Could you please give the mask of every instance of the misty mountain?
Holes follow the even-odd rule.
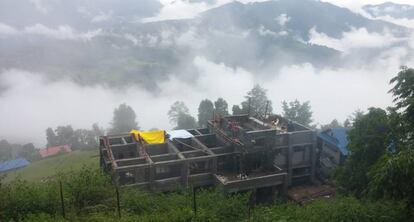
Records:
[[[373,17],[389,16],[398,19],[404,19],[402,18],[410,19],[414,19],[414,6],[405,4],[398,4],[390,2],[387,2],[382,4],[376,5],[366,5],[362,8]]]
[[[195,57],[204,57],[211,61],[235,68],[242,68],[259,76],[275,75],[280,68],[290,65],[308,63],[317,68],[332,67],[340,67],[356,57],[354,53],[345,54],[340,49],[322,44],[311,44],[311,31],[326,38],[339,39],[346,33],[361,29],[369,33],[381,33],[386,30],[396,37],[403,37],[409,34],[405,28],[386,22],[368,19],[347,9],[330,4],[311,0],[283,0],[243,4],[238,2],[233,2],[207,11],[192,19],[172,20],[144,23],[140,19],[156,15],[162,6],[156,1],[118,1],[107,0],[98,6],[94,1],[51,1],[51,5],[35,7],[22,1],[13,1],[9,0],[0,2],[0,67],[7,69],[17,68],[45,74],[50,79],[69,78],[81,84],[105,84],[111,86],[130,84],[137,84],[151,90],[157,87],[159,83],[174,76],[185,81],[191,81],[198,76],[199,71],[193,62]],[[378,54],[382,50],[377,48],[355,52],[369,63],[370,58]],[[11,8],[19,9],[17,14]],[[211,4],[215,1],[203,1]],[[399,41],[394,44],[405,44]]]

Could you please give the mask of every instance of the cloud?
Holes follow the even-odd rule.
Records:
[[[135,46],[139,44],[140,42],[134,35],[127,33],[128,34],[124,34],[124,38],[127,40],[131,41]]]
[[[64,40],[89,40],[93,38],[101,33],[101,29],[85,32],[87,33],[83,33],[75,31],[72,27],[65,25],[59,26],[55,29],[50,28],[42,24],[36,24],[33,26],[29,26],[24,28],[24,33],[29,34],[34,34],[43,36],[55,39]]]
[[[0,23],[0,35],[37,35],[49,38],[61,40],[80,40],[87,41],[103,33],[101,29],[92,30],[85,32],[79,32],[72,28],[71,26],[65,25],[58,26],[57,28],[50,28],[42,24],[36,24],[31,26],[27,26],[20,30],[6,24]]]
[[[367,17],[374,20],[380,20],[392,23],[397,25],[406,27],[412,29],[414,29],[414,20],[405,18],[394,18],[388,15],[386,16],[381,16],[375,17],[375,18],[369,15],[366,15],[366,17]]]
[[[289,22],[291,18],[288,16],[286,15],[288,14],[282,14],[276,18],[276,20],[280,26],[284,26]]]
[[[259,28],[258,33],[259,31],[259,35],[264,36],[271,36],[275,37],[286,36],[288,35],[288,32],[287,31],[283,31],[275,32],[265,28],[262,24]]]
[[[163,6],[160,12],[156,16],[142,19],[141,22],[150,22],[167,20],[178,19],[186,19],[193,18],[199,14],[199,13],[204,11],[212,7],[211,5],[204,2],[200,2],[192,3],[187,1],[179,0],[173,0],[175,1],[167,0],[159,0]]]
[[[37,10],[43,14],[46,14],[51,10],[49,6],[47,6],[43,0],[29,0],[29,2],[33,4],[35,6],[36,10]]]
[[[107,21],[111,19],[113,15],[113,11],[112,10],[107,13],[102,12],[92,18],[91,21],[93,23],[97,23]]]
[[[268,95],[275,106],[275,113],[281,113],[281,101],[298,99],[302,101],[310,100],[316,123],[327,123],[334,119],[342,121],[350,114],[357,109],[365,109],[371,106],[375,106],[384,108],[392,104],[392,97],[387,92],[390,87],[387,83],[397,72],[404,59],[408,54],[408,49],[395,47],[378,55],[376,61],[361,68],[317,69],[310,64],[301,64],[285,67],[278,73],[271,77],[262,78],[241,68],[232,68],[220,63],[216,63],[200,56],[195,57],[192,62],[199,73],[198,77],[192,76],[185,79],[176,75],[161,83],[160,88],[156,95],[136,86],[132,86],[121,89],[107,88],[101,85],[89,86],[81,86],[69,80],[49,81],[43,78],[41,74],[18,70],[7,70],[0,73],[0,81],[4,90],[0,95],[0,115],[0,138],[5,138],[11,141],[20,143],[33,142],[39,147],[45,144],[45,128],[70,124],[75,128],[88,128],[97,121],[103,127],[108,128],[115,107],[124,102],[132,106],[136,113],[140,126],[144,129],[156,128],[165,129],[172,128],[168,120],[167,113],[171,104],[178,100],[184,101],[191,110],[191,114],[195,116],[200,100],[207,98],[215,101],[220,96],[228,101],[230,111],[233,104],[239,104],[243,101],[245,93],[257,83],[268,89]],[[412,57],[405,65],[414,65]]]
[[[6,35],[13,35],[18,33],[18,29],[17,31],[15,28],[3,23],[0,23],[0,36],[1,34]]]
[[[344,32],[341,39],[338,39],[330,37],[324,33],[318,33],[315,27],[310,30],[309,35],[309,43],[326,46],[340,51],[347,52],[353,49],[372,48],[381,48],[390,46],[395,43],[401,40],[392,35],[391,33],[386,30],[382,33],[368,32],[366,28],[358,28],[360,29],[353,28],[348,32]]]

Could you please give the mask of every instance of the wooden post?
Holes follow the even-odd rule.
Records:
[[[121,213],[120,204],[119,189],[117,184],[115,187],[116,191],[117,205],[118,217],[121,218]]]
[[[195,189],[194,184],[192,188],[193,190],[193,210],[195,215],[197,215],[197,210],[196,195],[196,187]]]
[[[63,218],[65,218],[66,220],[65,209],[64,203],[63,192],[62,183],[63,182],[59,181],[60,191],[61,206],[62,214]]]

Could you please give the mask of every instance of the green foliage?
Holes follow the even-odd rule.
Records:
[[[401,111],[402,115],[403,125],[409,129],[406,129],[412,133],[407,134],[407,138],[414,139],[413,133],[414,131],[414,69],[405,67],[402,67],[401,71],[397,75],[397,76],[390,80],[390,84],[394,84],[394,87],[390,91],[394,97],[394,101],[396,105],[396,109]]]
[[[21,149],[18,154],[19,157],[21,157],[25,158],[30,161],[34,161],[40,159],[40,155],[38,151],[32,143],[28,143],[28,144],[23,145]]]
[[[176,192],[165,194],[150,193],[144,192],[134,189],[123,189],[121,195],[122,205],[122,209],[130,215],[140,215],[139,221],[144,221],[241,221],[246,217],[247,203],[249,197],[249,193],[229,195],[227,196],[215,190],[207,189],[203,189],[196,191],[197,205],[197,215],[194,215],[193,211],[192,192],[186,190],[176,193]]]
[[[367,189],[368,181],[367,174],[371,167],[386,151],[389,144],[388,137],[390,130],[387,113],[383,110],[378,108],[370,108],[368,113],[360,116],[355,119],[352,129],[349,131],[348,136],[349,141],[348,146],[350,153],[343,167],[339,168],[336,173],[336,178],[339,184],[348,191],[357,195],[360,196],[363,190]]]
[[[16,180],[7,184],[3,184],[0,188],[0,221],[7,221],[11,219],[17,221],[24,218],[30,214],[45,213],[53,216],[57,211],[58,206],[58,191],[53,183],[43,184],[36,184],[20,180]]]
[[[8,160],[12,158],[12,148],[11,144],[9,144],[7,140],[1,140],[0,143],[0,160]]]
[[[312,113],[310,103],[309,101],[302,103],[297,100],[290,102],[289,103],[285,101],[282,102],[283,116],[288,119],[304,125],[309,127],[313,120],[312,119]]]
[[[69,172],[75,170],[80,170],[83,165],[87,165],[90,169],[99,169],[99,154],[97,150],[91,151],[84,151],[79,150],[69,153],[52,157],[33,162],[29,166],[13,171],[7,173],[4,182],[7,183],[19,178],[33,182],[38,182],[47,181],[54,178],[57,173],[64,173]]]
[[[249,91],[245,97],[246,100],[241,104],[243,112],[247,114],[249,110],[250,111],[250,115],[259,117],[260,118],[264,117],[266,113],[266,115],[271,114],[273,110],[271,100],[270,102],[267,96],[267,90],[263,88],[259,85],[257,84]]]
[[[59,145],[63,145],[67,144],[71,145],[75,143],[76,139],[75,133],[72,127],[73,126],[68,125],[66,126],[58,126],[55,131],[56,132],[57,142]]]
[[[181,194],[177,193],[163,194],[155,194],[142,191],[135,189],[128,188],[122,190],[121,195],[122,203],[122,207],[124,210],[134,214],[155,214],[158,212],[167,212],[171,210],[175,210],[182,207],[191,207],[191,197],[189,193],[185,193]]]
[[[229,115],[228,110],[228,104],[223,98],[219,98],[214,102],[215,112],[215,113],[222,116],[226,116]]]
[[[410,207],[414,207],[414,191],[413,187],[414,181],[414,148],[406,149],[395,155],[384,155],[371,170],[369,173],[369,180],[370,178],[368,193],[371,196],[375,198],[391,198],[395,200],[406,200]]]
[[[179,116],[183,114],[189,114],[189,110],[187,106],[186,106],[184,102],[180,101],[176,101],[173,105],[172,103],[170,110],[168,112],[168,116],[171,123],[176,125],[178,121]]]
[[[174,129],[188,129],[195,128],[197,127],[197,123],[194,117],[193,117],[189,114],[189,110],[186,105],[182,102],[180,101],[176,101],[171,107],[169,111],[168,110],[168,115],[171,123],[175,125]]]
[[[81,170],[77,171],[71,171],[60,176],[60,180],[63,181],[63,184],[65,196],[69,203],[74,209],[78,214],[83,210],[91,210],[91,207],[106,209],[106,208],[112,206],[106,202],[111,196],[112,198],[115,190],[111,183],[110,177],[99,169],[92,169],[86,166],[84,166]]]
[[[139,129],[138,124],[136,121],[136,115],[134,111],[131,107],[124,103],[114,110],[114,114],[112,123],[111,133],[124,133],[128,132],[133,129]]]
[[[246,113],[241,109],[239,105],[233,105],[232,110],[232,114],[235,115],[248,114]]]
[[[98,145],[98,137],[103,134],[103,130],[99,127],[100,126],[96,123],[92,125],[92,129],[78,129],[74,130],[70,125],[66,126],[58,126],[54,132],[52,128],[48,128],[46,131],[47,141],[47,147],[62,145],[66,145],[66,144],[70,145],[74,149],[96,149]]]
[[[174,129],[178,130],[179,129],[189,129],[196,128],[197,126],[197,124],[195,118],[188,114],[180,114],[178,117],[177,121],[177,125]]]
[[[403,207],[401,204],[388,201],[374,202],[364,200],[362,201],[349,197],[341,198],[343,197],[328,201],[320,200],[304,206],[300,206],[291,204],[287,205],[276,205],[269,207],[263,207],[255,209],[253,216],[253,221],[306,221],[310,222],[353,221],[366,222],[377,221],[396,221],[407,221],[408,219],[403,212]]]
[[[321,125],[321,130],[323,131],[331,128],[335,128],[342,127],[342,126],[337,119],[335,119],[331,121],[331,123],[325,125]]]
[[[210,100],[206,99],[201,101],[199,106],[198,109],[198,126],[201,127],[206,127],[207,125],[207,121],[211,119],[213,119],[214,107],[213,103]]]
[[[47,147],[51,147],[59,145],[58,139],[53,129],[49,127],[49,128],[46,129],[46,135],[47,143]]]

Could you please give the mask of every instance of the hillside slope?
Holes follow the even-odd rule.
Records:
[[[11,172],[6,175],[5,182],[8,182],[14,179],[19,178],[30,181],[41,181],[54,176],[58,173],[63,172],[67,172],[71,170],[81,169],[80,168],[85,165],[89,167],[98,168],[99,166],[99,156],[98,151],[80,151],[78,150],[68,154],[63,154],[58,156],[45,159],[35,162],[24,168]]]

